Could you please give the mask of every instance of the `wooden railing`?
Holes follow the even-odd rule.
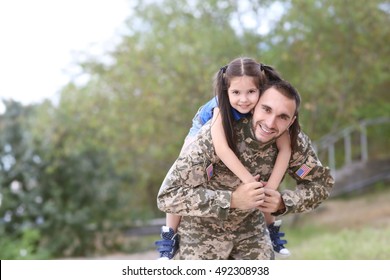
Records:
[[[362,121],[355,125],[346,128],[335,133],[329,134],[323,137],[319,140],[313,143],[317,153],[327,151],[327,164],[330,168],[331,172],[335,179],[335,186],[331,195],[335,196],[362,189],[373,184],[378,181],[386,180],[390,180],[390,146],[383,148],[381,158],[376,158],[369,155],[369,145],[376,145],[375,141],[368,143],[367,127],[372,126],[382,126],[390,131],[390,118],[386,117]],[[358,132],[360,140],[358,144],[354,143],[354,148],[359,150],[358,157],[352,155],[352,146],[351,135]],[[336,167],[336,152],[344,155],[343,163],[341,167]],[[342,151],[336,149],[336,145],[343,140]]]

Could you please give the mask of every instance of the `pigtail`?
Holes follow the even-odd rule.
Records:
[[[222,124],[227,142],[230,149],[237,155],[238,155],[236,144],[236,136],[234,132],[233,125],[234,118],[232,112],[231,107],[228,96],[228,89],[229,85],[227,84],[226,77],[226,72],[228,68],[228,64],[219,70],[216,75],[214,89],[215,87],[215,96],[217,97],[218,105],[220,112],[222,120]]]
[[[265,82],[272,82],[281,81],[282,79],[281,75],[271,66],[263,64],[260,64],[260,68],[262,72],[264,72],[267,81]]]

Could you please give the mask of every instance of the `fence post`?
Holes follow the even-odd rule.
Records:
[[[345,155],[345,165],[347,165],[351,164],[352,160],[351,145],[351,137],[350,132],[346,132],[344,135],[344,139]]]
[[[367,136],[367,132],[366,127],[365,125],[361,125],[360,129],[361,129],[360,139],[361,145],[361,158],[364,162],[368,160],[368,149]]]
[[[336,168],[335,161],[335,152],[334,143],[332,143],[328,148],[328,154],[329,166],[331,171],[331,175],[335,178],[335,172]]]

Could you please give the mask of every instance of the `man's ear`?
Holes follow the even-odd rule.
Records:
[[[289,129],[292,124],[293,124],[296,119],[296,116],[294,116],[291,121],[290,124],[289,124],[287,129]]]

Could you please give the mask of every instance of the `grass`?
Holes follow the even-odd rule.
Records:
[[[292,253],[288,260],[390,260],[390,190],[382,188],[378,190],[372,189],[370,192],[353,197],[338,199],[333,199],[326,202],[319,209],[307,214],[301,214],[295,222],[284,218],[286,226],[282,227],[288,240],[288,247]]]
[[[324,228],[314,228],[306,227],[300,230],[288,230],[289,244],[293,244],[288,247],[293,254],[289,259],[296,260],[369,260],[390,259],[390,243],[389,239],[390,233],[390,226],[383,228],[364,228],[356,230],[354,229],[345,229],[338,231],[334,231]]]

